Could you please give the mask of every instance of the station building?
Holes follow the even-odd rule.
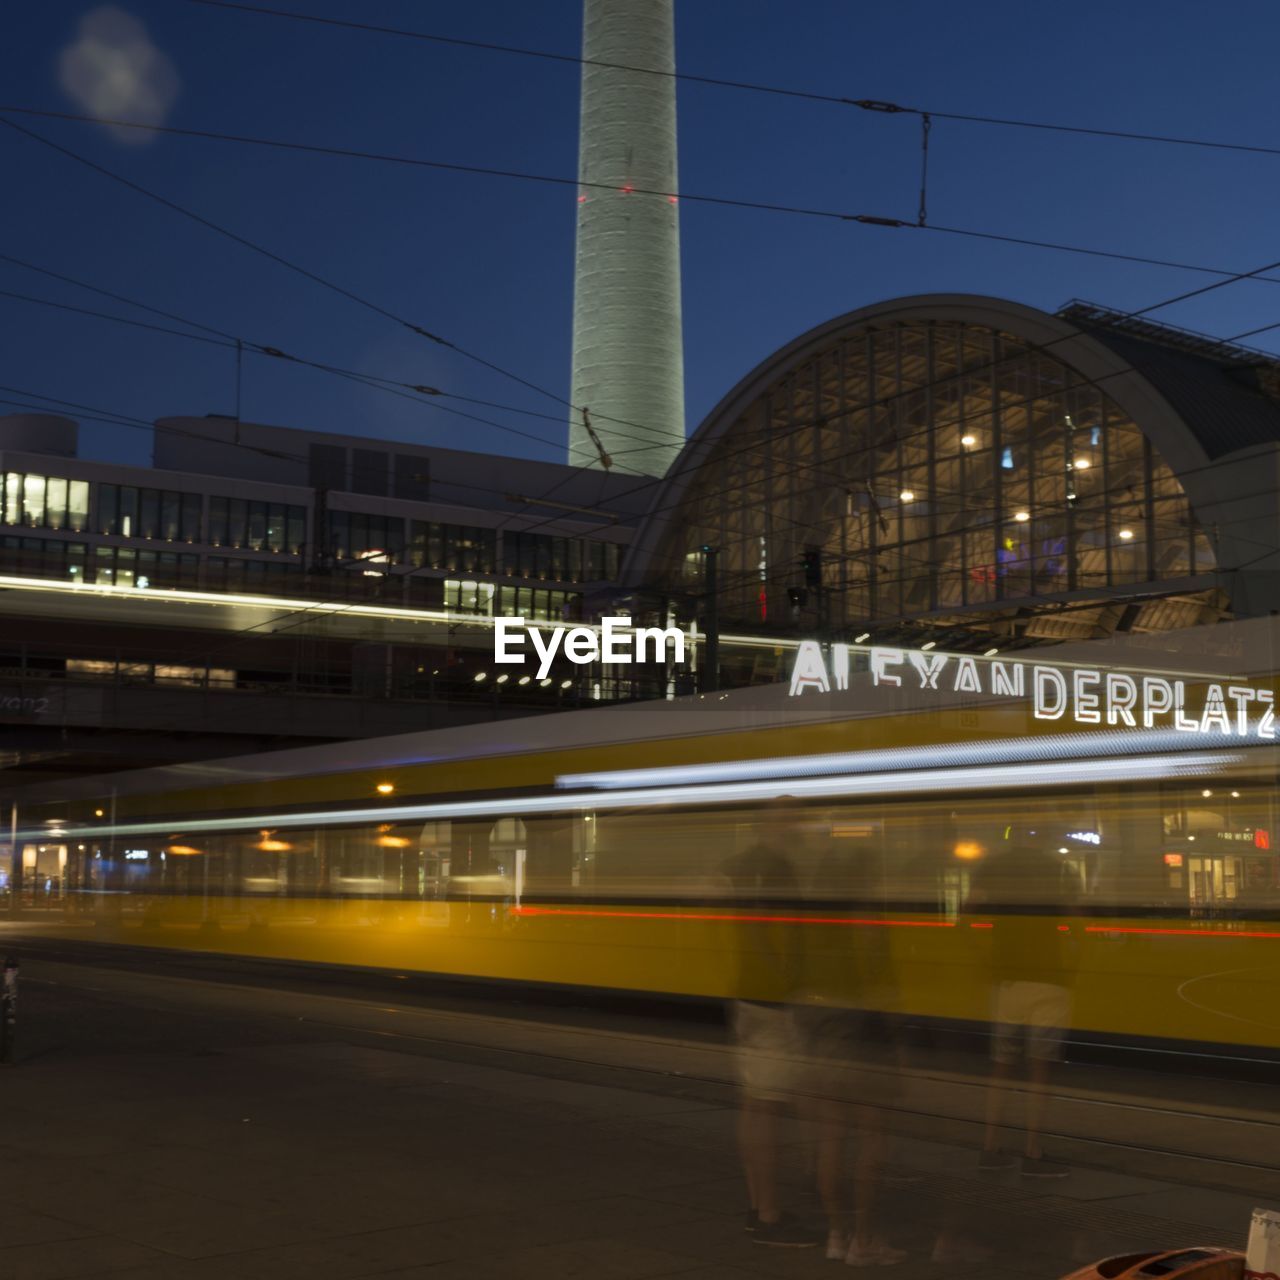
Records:
[[[0,419],[3,524],[0,533],[0,609],[6,616],[0,707],[9,779],[134,764],[378,735],[615,700],[778,681],[803,638],[993,654],[1053,643],[1163,637],[1229,620],[1265,618],[1280,608],[1280,361],[1261,353],[1079,302],[1052,314],[995,298],[943,295],[880,302],[818,326],[765,360],[720,401],[661,479],[207,417],[157,421],[151,469],[79,459],[74,422],[36,414]],[[493,617],[586,622],[608,613],[677,622],[689,631],[691,663],[682,673],[571,667],[540,680],[492,664]],[[713,673],[707,633],[719,637]]]

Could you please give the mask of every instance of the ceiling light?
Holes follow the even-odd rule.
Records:
[[[1019,510],[1014,513],[1014,520],[1021,523],[1029,521],[1030,517],[1029,511],[1025,510]]]
[[[496,682],[498,684],[503,684],[507,682],[509,678],[508,674],[504,673],[497,677]]]
[[[478,672],[474,679],[478,683],[484,681],[487,677],[487,672]]]
[[[991,657],[995,656],[999,653],[999,649],[993,647],[984,652],[983,656],[987,657]]]
[[[1204,789],[1202,792],[1202,796],[1206,798],[1211,797],[1213,794],[1212,790],[1208,789]]]
[[[960,440],[961,446],[970,447],[976,444],[977,440],[976,436],[970,433],[967,433],[961,436]]]
[[[529,685],[531,678],[529,675],[524,675],[519,679],[518,684],[521,686]]]
[[[376,791],[382,795],[388,795],[394,792],[395,788],[393,783],[384,781],[376,785]]]
[[[561,689],[565,690],[569,689],[572,685],[572,679],[565,679],[561,684]]]
[[[539,683],[540,687],[545,688],[550,686],[553,682],[551,678],[547,677],[540,680]]]
[[[1085,470],[1091,468],[1091,460],[1087,457],[1082,456],[1075,459],[1073,464],[1075,470]]]
[[[936,641],[931,640],[921,645],[920,647],[922,651],[929,651],[936,647]]]
[[[907,503],[915,500],[915,492],[908,489],[903,489],[899,495],[900,501]]]
[[[1134,534],[1133,530],[1128,528],[1121,528],[1118,532],[1118,536],[1121,540],[1128,541],[1133,539]]]
[[[864,632],[855,637],[855,643],[861,644],[870,638],[870,633]]]

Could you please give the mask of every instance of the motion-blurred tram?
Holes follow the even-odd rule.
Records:
[[[1000,934],[1033,952],[1051,929],[1060,983],[1071,988],[1071,1030],[1107,1041],[1280,1049],[1280,887],[1275,742],[1136,726],[1091,728],[1031,720],[1023,702],[974,698],[877,704],[856,681],[827,697],[787,698],[784,686],[151,770],[35,790],[22,802],[4,888],[11,907],[39,919],[44,936],[320,964],[696,997],[800,1000],[884,1010],[919,1020],[978,1025],[990,1019],[992,947]],[[1044,874],[1018,891],[992,893],[985,871],[1013,847],[1034,850]],[[756,954],[778,944],[798,958],[784,992]],[[744,880],[736,854],[768,848],[775,871]]]

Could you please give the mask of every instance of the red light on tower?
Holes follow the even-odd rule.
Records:
[[[620,188],[620,192],[623,194],[630,194],[634,192],[634,188],[631,184],[627,184]]]
[[[584,193],[577,196],[577,201],[580,205],[586,203],[587,197]]]
[[[678,197],[675,195],[669,195],[667,198],[669,203],[673,205],[678,204]]]

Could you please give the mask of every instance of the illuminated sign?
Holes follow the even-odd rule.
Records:
[[[685,657],[685,634],[678,628],[634,628],[630,617],[602,617],[599,629],[585,626],[568,627],[562,626],[540,627],[527,624],[523,617],[495,617],[494,622],[494,662],[501,664],[521,664],[525,661],[524,642],[528,638],[539,661],[537,677],[546,678],[558,653],[576,666],[599,662],[622,664],[666,661],[669,648],[673,662],[683,662]],[[647,656],[652,645],[652,658]]]
[[[1194,706],[1189,705],[1187,679],[1080,667],[1066,668],[1040,663],[1005,661],[931,651],[872,646],[867,652],[872,686],[1029,699],[1036,719],[1088,724],[1150,728],[1168,726],[1180,732],[1275,739],[1273,691],[1240,684],[1206,682]],[[832,645],[829,659],[816,641],[802,641],[798,647],[789,690],[791,696],[849,688],[849,645]]]
[[[1066,839],[1074,840],[1094,845],[1101,845],[1101,837],[1100,833],[1092,831],[1077,831],[1068,833]]]
[[[1172,868],[1180,868],[1183,864],[1183,854],[1176,852],[1164,853],[1163,860],[1166,866]]]

